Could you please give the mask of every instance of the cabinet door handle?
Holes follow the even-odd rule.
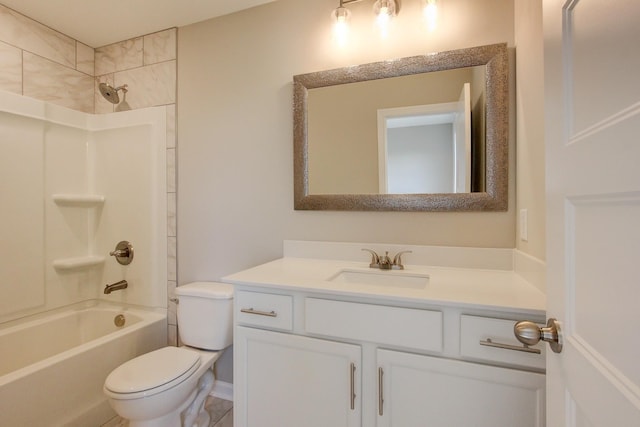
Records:
[[[489,337],[484,341],[479,341],[480,345],[498,348],[510,350],[530,353],[541,354],[541,349],[531,348],[526,345],[518,346],[500,343],[494,343]]]
[[[379,416],[383,416],[383,405],[384,401],[383,396],[383,368],[379,366],[378,371],[378,400],[379,412]]]
[[[240,310],[243,313],[258,315],[272,317],[277,317],[277,313],[273,310],[269,312],[257,310],[250,308],[246,309],[244,308]]]
[[[356,397],[355,390],[355,375],[356,367],[354,363],[350,363],[350,406],[351,410],[355,410],[355,401]]]

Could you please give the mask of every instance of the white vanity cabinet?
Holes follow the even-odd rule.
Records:
[[[236,426],[255,427],[274,427],[295,426],[316,427],[339,426],[352,427],[361,426],[360,402],[361,362],[361,346],[277,332],[237,326],[235,331],[234,350],[234,363],[241,364],[235,371],[234,382],[239,385],[234,401],[234,420]]]
[[[470,311],[450,305],[393,304],[383,300],[364,301],[356,298],[341,298],[335,295],[270,289],[252,286],[236,288],[234,355],[234,418],[236,427],[332,426],[393,427],[544,427],[544,347],[525,348],[514,339],[512,331],[515,320],[532,317],[523,314],[475,309]]]
[[[376,426],[381,427],[425,426],[434,427],[541,427],[544,422],[544,375],[540,374],[461,361],[388,350],[379,349],[377,353],[378,373],[378,415]]]

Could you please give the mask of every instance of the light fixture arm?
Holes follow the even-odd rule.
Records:
[[[355,3],[363,1],[364,0],[340,0],[340,7],[343,7],[345,5],[352,4],[350,3]]]
[[[343,8],[346,4],[347,5],[360,2],[365,0],[339,0],[339,8]],[[393,8],[392,15],[394,16],[397,12],[399,6],[399,2],[396,0],[388,0],[389,3],[393,3],[392,8]],[[378,4],[380,3],[380,0],[375,0],[375,3]]]

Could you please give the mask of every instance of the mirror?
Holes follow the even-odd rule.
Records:
[[[294,207],[298,210],[384,210],[407,211],[503,211],[507,209],[508,164],[507,44],[497,44],[367,64],[294,76]],[[417,129],[427,129],[433,134],[449,135],[436,144],[435,136],[420,136],[423,146],[427,138],[432,148],[408,152],[406,138],[399,144],[393,142],[396,134],[415,134]],[[455,118],[459,114],[448,110],[454,108],[465,110],[462,121]],[[432,170],[441,170],[441,177],[432,174]]]

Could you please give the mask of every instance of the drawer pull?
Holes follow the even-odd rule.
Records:
[[[531,348],[526,345],[520,346],[506,344],[500,343],[494,343],[489,337],[485,340],[480,340],[480,345],[498,348],[517,351],[525,352],[530,353],[541,354],[541,349]]]
[[[243,313],[258,315],[262,316],[273,317],[277,317],[277,313],[275,311],[265,312],[267,311],[254,310],[253,308],[250,308],[246,309],[239,310]]]
[[[355,401],[356,397],[355,388],[355,375],[356,367],[354,363],[350,363],[350,406],[351,410],[355,410]]]
[[[379,366],[378,371],[378,398],[379,416],[383,416],[383,406],[384,402],[383,393],[383,368]]]

